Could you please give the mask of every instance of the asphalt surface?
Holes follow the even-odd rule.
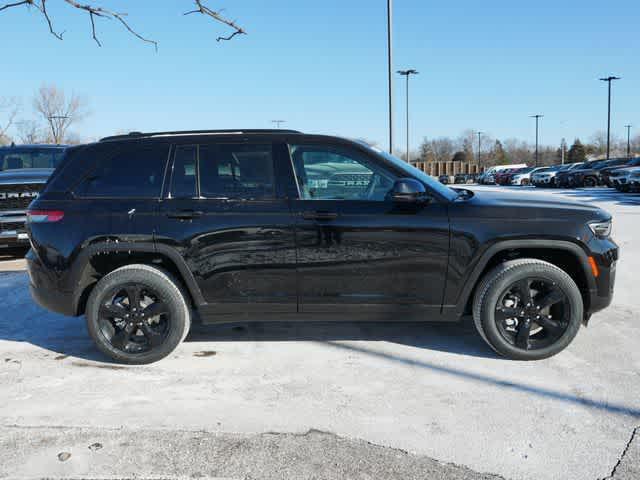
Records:
[[[20,261],[0,266],[0,362],[0,478],[110,478],[387,478],[640,479],[640,326],[639,303],[634,275],[640,268],[640,246],[632,240],[640,235],[640,195],[623,195],[603,188],[572,191],[535,191],[541,195],[562,195],[599,204],[614,214],[614,237],[622,248],[614,305],[594,318],[564,353],[540,362],[513,362],[496,357],[469,325],[309,323],[237,324],[198,329],[170,358],[151,366],[131,367],[112,364],[98,354],[87,337],[83,319],[68,318],[45,312],[31,302]]]

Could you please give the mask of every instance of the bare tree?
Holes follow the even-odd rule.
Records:
[[[66,138],[68,129],[72,124],[87,116],[86,101],[73,93],[69,99],[62,90],[54,85],[42,86],[38,91],[34,99],[33,103],[35,111],[42,116],[43,121],[47,124],[50,130],[52,143],[61,144]]]
[[[46,141],[46,134],[38,123],[32,120],[26,120],[15,123],[17,124],[18,137],[21,142],[25,144],[34,144],[41,143]]]
[[[97,36],[95,18],[115,20],[122,26],[132,35],[144,42],[153,44],[157,51],[158,46],[158,42],[141,35],[138,31],[131,27],[125,18],[127,13],[111,11],[97,6],[93,4],[82,4],[75,0],[56,0],[65,3],[79,11],[84,12],[88,15],[91,28],[92,39],[101,47],[101,43]],[[226,36],[220,36],[216,39],[218,42],[224,40],[230,40],[237,35],[243,35],[247,32],[234,21],[228,19],[221,14],[221,11],[216,11],[206,6],[203,2],[205,0],[193,0],[193,9],[184,13],[184,15],[199,14],[212,18],[215,21],[224,24],[232,29],[232,33]],[[63,40],[63,33],[54,29],[53,22],[47,9],[47,0],[16,0],[0,6],[0,12],[13,7],[19,7],[36,8],[42,15],[48,26],[50,33],[59,40]]]
[[[0,144],[7,142],[10,140],[8,133],[9,129],[14,125],[16,117],[20,109],[20,103],[18,99],[14,97],[8,97],[6,98],[0,97]]]

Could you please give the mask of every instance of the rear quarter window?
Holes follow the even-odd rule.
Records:
[[[85,178],[74,190],[75,195],[82,197],[125,198],[156,198],[160,197],[169,149],[167,144],[127,146],[106,157],[94,162],[94,166]]]

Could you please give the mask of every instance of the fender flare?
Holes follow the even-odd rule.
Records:
[[[73,308],[77,313],[83,292],[93,281],[93,269],[90,262],[93,257],[102,253],[123,253],[134,252],[164,255],[175,264],[196,306],[199,306],[206,303],[199,287],[191,271],[181,255],[174,249],[168,246],[155,244],[151,242],[145,242],[99,241],[86,246],[78,256],[74,263],[73,274],[74,281]]]
[[[462,315],[472,293],[479,281],[482,273],[491,259],[497,254],[505,251],[523,248],[530,248],[554,250],[563,250],[571,254],[578,259],[587,280],[589,290],[595,290],[597,287],[594,279],[591,274],[591,268],[588,260],[588,256],[584,249],[577,244],[570,241],[562,240],[539,240],[524,239],[520,240],[508,240],[500,241],[492,245],[483,253],[471,272],[458,297],[456,304],[456,314]]]

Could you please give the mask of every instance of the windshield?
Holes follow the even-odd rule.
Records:
[[[432,190],[436,191],[440,195],[451,201],[455,200],[458,196],[458,192],[442,184],[430,176],[418,169],[412,166],[406,162],[384,151],[362,142],[358,142],[362,145],[384,157],[387,161],[406,173],[410,177],[415,178],[421,181]]]
[[[19,148],[10,148],[5,151],[0,150],[0,171],[20,169],[43,168],[56,168],[62,158],[64,153],[64,149],[42,148],[35,148],[31,149]]]

